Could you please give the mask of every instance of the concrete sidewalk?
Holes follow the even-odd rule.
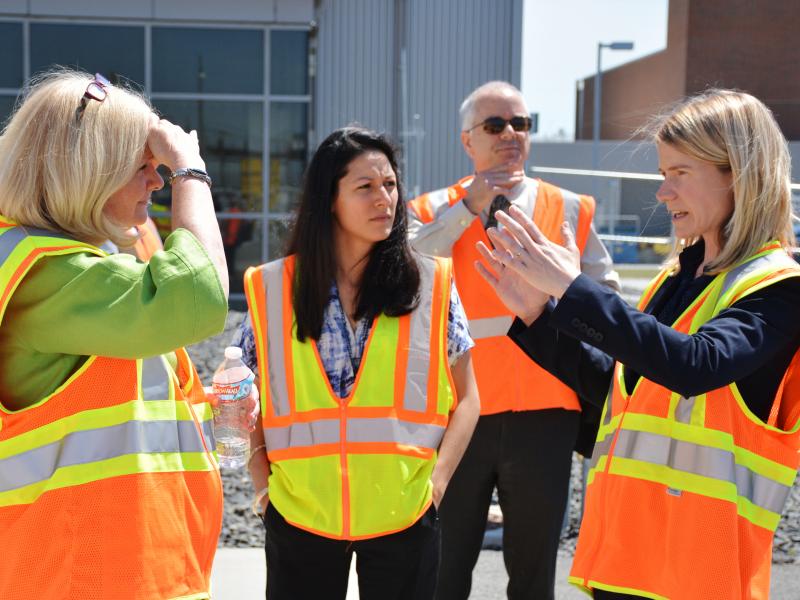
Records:
[[[218,550],[212,577],[213,600],[260,600],[264,598],[265,580],[264,554],[261,548],[224,548]],[[501,551],[483,550],[474,573],[471,600],[504,600],[507,581]],[[773,565],[770,600],[797,600],[800,596],[800,565]],[[571,559],[559,556],[556,595],[557,600],[585,600],[589,597],[565,582]],[[351,583],[346,600],[358,600],[358,592],[353,561],[351,572]]]

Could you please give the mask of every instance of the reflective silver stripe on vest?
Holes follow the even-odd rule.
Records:
[[[785,252],[769,252],[769,253],[737,266],[731,270],[725,275],[719,297],[720,298],[734,286],[737,280],[746,277],[755,271],[772,264],[775,269],[797,265]]]
[[[340,439],[340,419],[320,419],[312,422],[299,422],[283,427],[272,427],[264,428],[265,443],[268,451],[282,450],[290,448],[306,447],[327,444],[338,443]]]
[[[604,406],[605,412],[602,422],[602,424],[606,426],[610,425],[613,415],[613,392],[617,377],[617,369],[615,368],[612,375]],[[619,374],[624,378],[624,372]]]
[[[266,264],[263,273],[263,281],[265,288],[267,323],[266,342],[272,408],[275,416],[283,416],[290,414],[290,407],[287,384],[287,378],[283,342],[292,333],[284,331],[283,282],[285,259]],[[273,339],[277,344],[272,344]]]
[[[675,420],[681,423],[690,424],[692,415],[696,401],[696,397],[693,396],[688,398],[684,397],[680,397],[676,406],[675,413]]]
[[[0,235],[0,263],[7,261],[13,251],[17,246],[27,235],[20,227],[15,227]]]
[[[469,331],[470,335],[474,340],[479,339],[483,339],[491,337],[504,337],[513,322],[513,317],[509,316],[501,316],[492,318],[472,319],[469,320]]]
[[[213,420],[208,420],[200,422],[201,427],[203,436],[205,440],[207,448],[210,452],[214,451],[216,447],[216,440],[214,432]]]
[[[50,479],[58,468],[91,463],[130,454],[147,453],[203,452],[204,448],[194,421],[130,421],[116,425],[97,429],[69,433],[62,440],[0,460],[0,493]]]
[[[425,412],[427,408],[427,400],[431,361],[432,361],[430,343],[431,337],[432,319],[438,316],[432,315],[433,305],[433,283],[435,275],[436,263],[432,258],[422,257],[418,262],[420,273],[420,281],[419,304],[410,316],[410,321],[408,347],[408,356],[404,384],[403,408],[408,411]]]
[[[679,440],[649,432],[620,430],[613,457],[622,457],[657,465],[662,465],[677,470],[735,484],[739,496],[746,498],[754,504],[774,513],[780,514],[791,490],[791,488],[736,463],[734,452]]]
[[[433,449],[437,449],[444,434],[445,427],[429,424],[416,423],[388,418],[384,419],[372,418],[368,419],[350,418],[347,423],[347,442],[387,442]]]
[[[346,438],[348,442],[361,443],[392,443],[436,450],[444,434],[445,427],[429,424],[424,424],[389,418],[349,418],[346,425]],[[296,423],[283,427],[270,427],[264,429],[265,441],[268,451],[271,451],[340,443],[340,419],[320,419],[315,421],[304,423]]]
[[[590,468],[595,468],[601,457],[608,454],[615,435],[611,433],[604,438],[603,440],[595,442],[590,463]]]
[[[169,392],[170,378],[169,373],[161,355],[142,360],[142,398],[147,401],[154,400],[162,400],[169,399]]]
[[[8,259],[16,246],[25,238],[29,236],[38,236],[62,239],[70,241],[77,242],[74,238],[66,234],[42,229],[15,225],[9,228],[7,232],[0,235],[0,264]]]

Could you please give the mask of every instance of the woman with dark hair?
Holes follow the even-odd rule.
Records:
[[[243,349],[246,362],[258,373],[262,394],[261,424],[251,438],[250,469],[256,491],[253,507],[266,523],[267,598],[345,598],[352,553],[356,553],[361,598],[416,599],[433,598],[439,555],[438,505],[468,442],[478,416],[479,402],[471,364],[466,318],[452,282],[451,261],[414,254],[407,242],[406,218],[394,149],[386,138],[363,128],[350,127],[334,131],[318,148],[309,165],[287,257],[247,271],[244,284],[250,312],[235,343]]]

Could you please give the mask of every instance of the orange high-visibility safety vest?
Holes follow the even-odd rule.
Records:
[[[222,520],[222,490],[214,452],[212,413],[195,370],[184,349],[178,349],[176,374],[161,356],[136,360],[92,356],[63,384],[50,395],[19,411],[8,411],[0,405],[0,534],[5,554],[0,564],[0,598],[154,598],[209,599],[211,568]],[[0,217],[0,321],[12,295],[30,268],[42,257],[82,252],[104,255],[99,249],[56,233],[18,226]]]
[[[421,256],[419,263],[421,278],[419,307],[403,317],[378,316],[373,322],[353,388],[347,398],[341,399],[332,391],[314,340],[297,341],[292,301],[295,261],[294,256],[249,269],[245,275],[245,288],[255,337],[259,367],[264,435],[270,465],[270,501],[289,523],[324,537],[355,540],[380,536],[408,528],[428,509],[432,496],[431,473],[436,461],[437,451],[455,404],[455,392],[447,356],[447,329],[452,261]]]
[[[625,389],[623,365],[617,364],[599,430],[588,477],[585,510],[570,579],[577,586],[672,600],[767,600],[773,535],[796,476],[800,455],[800,393],[784,376],[767,423],[760,421],[745,405],[735,382],[689,399],[642,377],[632,392]],[[689,335],[737,300],[785,278],[800,276],[800,268],[775,241],[736,267],[717,275],[671,327]],[[639,304],[642,311],[669,274],[665,270],[649,285]],[[800,363],[798,352],[790,370]]]
[[[156,252],[163,249],[163,244],[161,239],[158,234],[156,226],[152,219],[148,218],[147,223],[136,227],[140,236],[133,247],[136,257],[143,261],[148,261],[153,255]]]
[[[488,247],[492,247],[480,219],[476,218],[453,246],[452,253],[457,288],[469,321],[470,333],[476,344],[472,351],[473,364],[481,399],[481,414],[553,408],[581,410],[576,394],[570,388],[529,359],[506,335],[514,317],[475,269],[474,262],[482,259],[475,245],[482,240]],[[538,189],[532,218],[546,237],[557,243],[562,243],[560,226],[566,219],[572,227],[578,248],[583,252],[589,234],[595,207],[593,197],[580,196],[537,179]],[[462,186],[473,178],[469,177],[450,187],[431,192],[409,202],[409,206],[423,223],[430,223],[442,208],[453,205],[464,198],[468,191]]]

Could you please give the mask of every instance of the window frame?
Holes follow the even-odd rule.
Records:
[[[265,23],[221,23],[205,21],[118,19],[82,17],[70,18],[0,16],[0,22],[22,23],[22,35],[23,81],[27,82],[31,75],[31,24],[143,27],[144,31],[144,92],[157,107],[159,100],[173,100],[260,101],[263,113],[262,153],[262,211],[240,213],[216,212],[217,219],[244,218],[259,224],[261,236],[261,262],[269,261],[270,233],[270,221],[290,219],[291,212],[271,212],[270,205],[271,154],[270,149],[270,115],[272,103],[305,103],[308,113],[306,139],[307,161],[312,151],[311,143],[313,136],[313,99],[314,81],[312,63],[314,50],[314,30],[312,25]],[[152,88],[153,64],[153,27],[185,28],[263,30],[263,89],[261,94],[242,94],[154,92]],[[271,83],[271,32],[278,31],[300,31],[308,33],[308,93],[301,95],[272,94],[270,89]],[[0,95],[18,98],[22,89],[0,88]],[[231,300],[243,300],[244,294],[231,294]],[[168,216],[168,211],[157,216]]]

